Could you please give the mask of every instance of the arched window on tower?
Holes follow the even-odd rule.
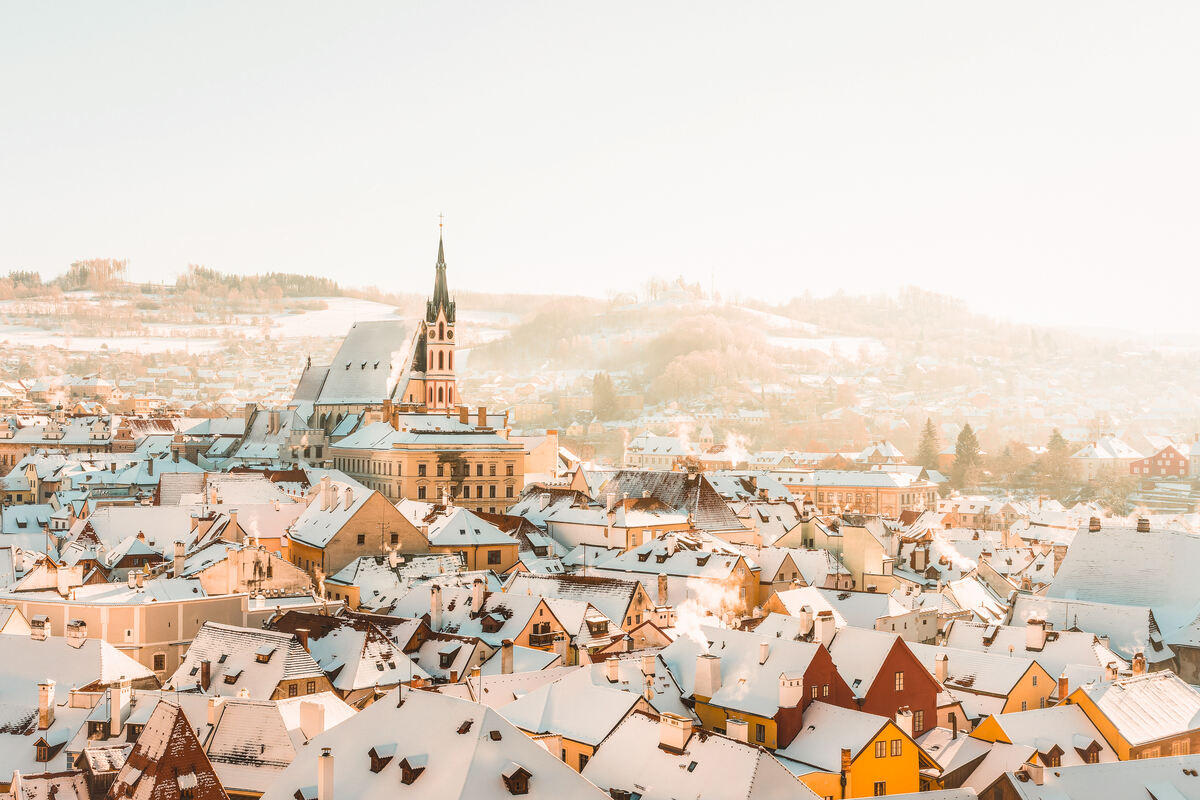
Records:
[[[447,399],[447,403],[451,405],[454,401],[453,392],[453,387],[447,387],[447,391],[446,393]]]
[[[447,355],[448,363],[448,368],[453,371],[453,350]]]
[[[440,404],[444,402],[444,391],[442,387],[438,387],[438,403]]]
[[[434,390],[432,386],[428,390],[428,401],[431,405],[434,400]]]
[[[439,322],[438,331],[438,339],[443,341],[445,337],[444,324],[445,323]]]
[[[443,370],[445,366],[445,357],[444,352],[438,352],[438,369]]]

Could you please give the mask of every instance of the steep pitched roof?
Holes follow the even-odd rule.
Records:
[[[185,789],[197,800],[229,800],[213,768],[182,709],[168,702],[160,702],[155,708],[107,795],[110,800],[125,798],[132,800],[178,800]]]

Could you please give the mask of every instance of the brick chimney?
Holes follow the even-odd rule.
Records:
[[[440,632],[442,625],[442,586],[433,583],[430,587],[430,627],[433,632]]]
[[[1135,676],[1145,675],[1147,669],[1145,656],[1143,652],[1139,651],[1133,657],[1131,661],[1132,673]]]
[[[1099,517],[1094,516],[1089,519],[1088,530],[1091,532],[1097,532],[1101,530],[1101,521]]]
[[[200,680],[200,684],[202,691],[207,691],[211,683],[211,662],[207,659],[202,659],[200,662],[200,672],[199,676]]]
[[[182,576],[184,572],[185,558],[185,547],[182,541],[178,541],[174,543],[173,566],[173,576],[177,578]]]
[[[706,698],[711,698],[721,689],[721,657],[706,653],[697,656],[696,671],[692,694]]]
[[[459,405],[458,409],[459,421],[461,425],[469,425],[469,408],[464,405]]]
[[[50,678],[38,684],[38,730],[46,730],[53,724],[55,712],[55,681]]]
[[[317,800],[334,800],[334,759],[331,747],[324,747],[318,761]]]
[[[693,731],[692,721],[688,718],[666,712],[659,717],[659,730],[660,736],[659,747],[670,752],[681,753],[685,750]]]
[[[477,412],[477,427],[482,428],[488,427],[487,418],[487,411],[485,406],[479,406]]]
[[[619,680],[619,659],[615,656],[611,656],[605,660],[605,670],[606,680],[610,683],[617,683]]]
[[[668,576],[660,573],[657,577],[657,602],[658,606],[663,607],[667,606],[668,602]]]
[[[1142,533],[1149,533],[1151,529],[1149,519],[1141,516],[1137,521],[1136,531]]]
[[[1058,677],[1058,698],[1060,702],[1068,697],[1069,693],[1069,680],[1065,671]]]
[[[309,638],[310,632],[308,628],[297,628],[295,634],[299,642],[306,652],[309,652]]]

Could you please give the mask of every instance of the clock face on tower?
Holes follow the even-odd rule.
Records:
[[[453,329],[446,329],[446,336],[447,340],[453,341],[454,335]]]

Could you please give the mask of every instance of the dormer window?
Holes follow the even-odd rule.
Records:
[[[407,785],[414,783],[424,771],[427,765],[427,756],[423,754],[409,756],[402,760],[399,765],[402,773],[401,778],[401,782]]]
[[[255,656],[257,663],[268,663],[275,650],[274,646],[263,646],[256,651]]]
[[[389,744],[387,745],[374,745],[368,752],[371,772],[376,773],[380,772],[392,759],[395,753],[396,744]]]
[[[502,778],[510,794],[515,795],[523,795],[528,793],[528,785],[531,775],[526,769],[512,762],[509,767],[502,774]]]

